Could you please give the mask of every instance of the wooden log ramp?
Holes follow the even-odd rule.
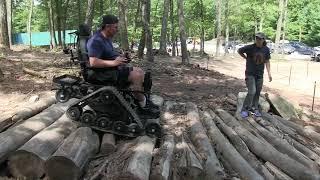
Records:
[[[265,166],[249,149],[245,143],[241,138],[232,128],[228,126],[211,110],[207,111],[209,112],[212,118],[215,122],[217,127],[219,128],[221,132],[223,132],[225,136],[229,139],[232,144],[241,155],[244,159],[246,159],[249,164],[261,175],[267,180],[272,180],[276,178],[269,171]]]
[[[3,163],[9,156],[12,153],[29,140],[36,134],[54,122],[63,115],[68,105],[74,101],[69,100],[67,103],[59,104],[55,104],[46,109],[40,113],[26,120],[20,124],[1,133],[0,134],[0,163]]]
[[[221,109],[215,109],[217,114],[225,124],[232,128],[241,138],[252,152],[258,157],[273,164],[282,171],[294,179],[320,179],[320,175],[316,172],[303,164],[284,153],[279,151],[273,146],[269,143],[265,141],[260,140],[257,136],[254,135],[241,125],[233,116]]]
[[[11,126],[15,123],[19,121],[24,120],[35,115],[39,113],[53,104],[56,103],[56,99],[54,97],[49,95],[49,97],[42,99],[38,102],[34,103],[27,107],[25,107],[14,113],[5,117],[1,117],[0,120],[0,132]]]
[[[37,179],[44,175],[44,167],[45,161],[49,159],[53,153],[57,150],[65,138],[78,127],[74,122],[72,122],[65,114],[55,122],[49,126],[33,137],[21,147],[10,156],[9,161],[9,168],[12,175],[17,178]]]
[[[86,166],[90,159],[94,154],[98,152],[99,148],[99,138],[97,134],[92,131],[89,127],[81,127],[74,132],[69,136],[67,137],[63,143],[58,149],[45,163],[45,172],[49,180],[74,180],[78,179],[82,176],[84,167]]]
[[[203,112],[203,121],[208,130],[208,133],[213,142],[216,144],[216,148],[223,157],[240,176],[240,177],[244,179],[248,179],[263,180],[264,178],[253,168],[250,165],[241,155],[221,132],[215,124],[209,112]]]
[[[186,104],[186,108],[187,114],[186,119],[189,123],[190,135],[192,141],[196,148],[198,153],[202,155],[203,166],[204,170],[204,178],[209,180],[210,179],[223,179],[225,178],[225,174],[220,164],[215,152],[209,139],[206,132],[207,131],[202,124],[200,120],[199,112],[197,107],[196,104],[192,103],[188,103]]]
[[[122,180],[148,180],[149,178],[152,161],[152,153],[154,149],[156,139],[146,136],[142,136],[134,139],[129,142],[122,145],[119,145],[120,147],[115,153],[109,156],[109,160],[106,162],[109,163],[105,166],[104,173],[103,177],[106,179],[115,180],[121,179]]]
[[[150,178],[148,179],[157,180],[168,180],[173,176],[171,175],[172,171],[171,170],[172,166],[171,162],[174,154],[175,140],[173,135],[165,135],[158,151],[154,156],[155,157],[152,162],[152,166]]]

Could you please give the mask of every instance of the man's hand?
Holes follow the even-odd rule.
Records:
[[[115,66],[117,66],[127,63],[127,61],[124,57],[120,56],[119,56],[114,60]]]
[[[272,80],[272,76],[271,75],[267,76],[269,77],[269,82],[273,81]]]

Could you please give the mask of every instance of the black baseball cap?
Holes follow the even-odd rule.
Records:
[[[112,15],[104,15],[102,18],[101,26],[103,27],[104,25],[109,24],[115,24],[119,22],[118,18],[116,16]]]
[[[266,39],[266,37],[264,33],[260,32],[258,32],[258,34],[257,32],[255,36],[262,39]]]

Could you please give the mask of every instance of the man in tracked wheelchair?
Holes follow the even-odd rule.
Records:
[[[139,102],[138,114],[142,115],[153,116],[159,116],[160,112],[158,106],[154,105],[151,101],[147,101],[146,97],[141,91],[143,91],[144,72],[141,68],[137,67],[133,67],[127,63],[130,59],[115,50],[112,43],[112,39],[118,31],[118,18],[113,15],[106,15],[102,17],[102,22],[99,30],[88,40],[87,44],[87,48],[89,60],[88,80],[92,82],[97,82],[100,84],[107,84],[111,82],[115,82],[121,86],[128,83],[130,84],[133,91],[139,91],[141,92],[134,92],[133,95]]]

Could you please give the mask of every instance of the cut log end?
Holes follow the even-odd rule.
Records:
[[[51,158],[50,158],[45,165],[46,167],[46,173],[50,179],[51,180],[75,180],[79,179],[81,175],[81,171],[80,168],[75,165],[74,162],[69,159],[66,158],[61,156],[55,156]]]
[[[43,160],[36,155],[27,151],[21,150],[16,152],[9,158],[9,169],[12,175],[17,178],[22,178],[24,177],[28,179],[37,179],[44,175],[44,171],[43,167],[44,163],[44,160]],[[27,166],[25,165],[28,164]]]

